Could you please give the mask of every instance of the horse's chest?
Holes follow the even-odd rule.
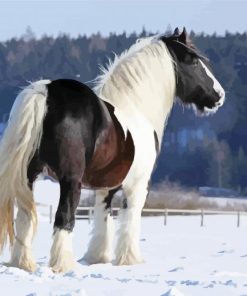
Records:
[[[126,140],[124,137],[124,134],[118,122],[115,122],[115,125],[110,127],[103,137],[97,141],[95,150],[92,158],[90,162],[86,167],[83,177],[82,182],[82,187],[101,188],[112,188],[120,185],[128,173],[133,161],[134,157],[134,146],[131,134],[128,132]]]

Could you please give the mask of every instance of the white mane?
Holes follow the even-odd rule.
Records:
[[[110,62],[106,69],[102,69],[102,74],[96,80],[96,85],[94,89],[98,96],[111,104],[115,107],[115,113],[118,119],[124,128],[131,130],[130,125],[137,114],[145,117],[150,123],[158,136],[160,145],[162,137],[164,126],[172,107],[175,91],[175,75],[173,61],[165,44],[156,37],[145,38],[138,41],[126,51],[119,56],[115,56],[114,62]]]
[[[94,87],[96,91],[104,86],[104,85],[113,73],[117,66],[121,63],[127,58],[131,57],[132,56],[137,52],[141,50],[144,47],[151,44],[151,43],[157,41],[157,36],[153,36],[151,37],[139,39],[127,50],[123,51],[120,55],[115,54],[114,60],[109,60],[108,66],[107,64],[106,67],[101,66],[100,69],[102,73],[96,78],[96,83],[98,84]]]

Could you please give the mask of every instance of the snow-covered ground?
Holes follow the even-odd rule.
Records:
[[[62,274],[53,274],[47,266],[49,258],[49,249],[51,245],[52,227],[47,217],[41,216],[34,245],[34,252],[39,266],[35,273],[30,273],[14,268],[6,267],[1,263],[9,258],[8,249],[0,258],[0,295],[17,296],[50,296],[61,295],[96,296],[100,295],[109,296],[153,295],[164,296],[179,296],[183,295],[194,296],[228,296],[232,295],[247,296],[247,217],[241,217],[241,226],[237,229],[236,216],[205,216],[205,227],[200,227],[200,216],[168,216],[168,226],[164,226],[162,217],[148,217],[142,219],[142,231],[140,241],[143,256],[146,263],[134,266],[115,266],[111,264],[97,264],[89,266],[84,262],[78,263],[77,270]],[[89,239],[89,235],[92,225],[85,221],[76,221],[74,236],[74,245],[75,255],[78,260],[83,256]],[[40,193],[36,192],[36,197]]]

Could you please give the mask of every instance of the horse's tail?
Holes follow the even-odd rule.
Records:
[[[0,252],[2,251],[8,237],[12,246],[14,239],[14,205],[15,201],[30,217],[32,221],[34,229],[36,228],[37,218],[36,209],[32,192],[28,184],[27,171],[29,163],[35,152],[39,146],[42,135],[43,127],[43,122],[47,109],[46,103],[48,91],[46,85],[51,82],[48,80],[42,80],[31,84],[20,92],[16,99],[11,111],[8,124],[0,143]]]

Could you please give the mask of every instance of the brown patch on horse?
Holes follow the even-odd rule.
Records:
[[[114,113],[114,108],[110,104],[106,103],[105,104],[111,117],[111,120],[109,124],[107,129],[102,132],[96,143],[94,152],[92,158],[90,162],[86,167],[83,177],[82,182],[82,187],[101,188],[103,187],[112,188],[120,185],[126,176],[132,164],[134,157],[134,145],[132,137],[129,131],[128,131],[126,139],[123,130]]]

